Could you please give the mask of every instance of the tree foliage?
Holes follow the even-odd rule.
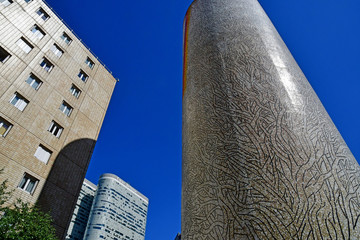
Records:
[[[51,225],[52,221],[50,215],[42,212],[35,206],[30,205],[29,203],[25,203],[19,199],[13,205],[9,207],[4,205],[7,200],[11,197],[12,192],[7,190],[6,185],[7,181],[5,181],[0,184],[0,240],[56,240],[55,231],[54,227]]]

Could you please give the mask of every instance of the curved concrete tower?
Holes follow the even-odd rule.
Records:
[[[360,215],[360,176],[359,166],[313,90],[274,27],[256,0],[198,0],[191,5],[186,16],[184,27],[185,36],[184,43],[183,142],[182,239],[192,239],[287,239],[360,239],[359,219]]]

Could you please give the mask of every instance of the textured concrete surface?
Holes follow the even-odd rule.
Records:
[[[256,0],[196,0],[189,9],[184,21],[184,83],[183,106],[183,174],[182,207],[182,239],[194,239],[356,239],[360,238],[359,220],[360,215],[359,166],[310,85],[261,7]]]

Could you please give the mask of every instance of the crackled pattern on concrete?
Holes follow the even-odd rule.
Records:
[[[184,26],[186,47],[185,51],[183,114],[183,191],[182,214],[182,238],[188,239],[359,239],[360,200],[359,195],[359,166],[313,90],[258,2],[254,0],[198,0],[189,8]]]

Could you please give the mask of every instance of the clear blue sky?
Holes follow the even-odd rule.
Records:
[[[150,0],[128,1],[111,0],[105,1],[47,0],[55,10],[114,73],[120,81],[116,86],[86,177],[95,183],[100,175],[107,172],[116,174],[148,197],[150,201],[146,234],[146,240],[172,240],[180,230],[181,200],[181,126],[182,72],[182,26],[185,13],[191,0]],[[259,0],[318,95],[356,158],[360,160],[360,129],[359,125],[360,87],[360,0],[315,0],[290,1],[278,0]]]

